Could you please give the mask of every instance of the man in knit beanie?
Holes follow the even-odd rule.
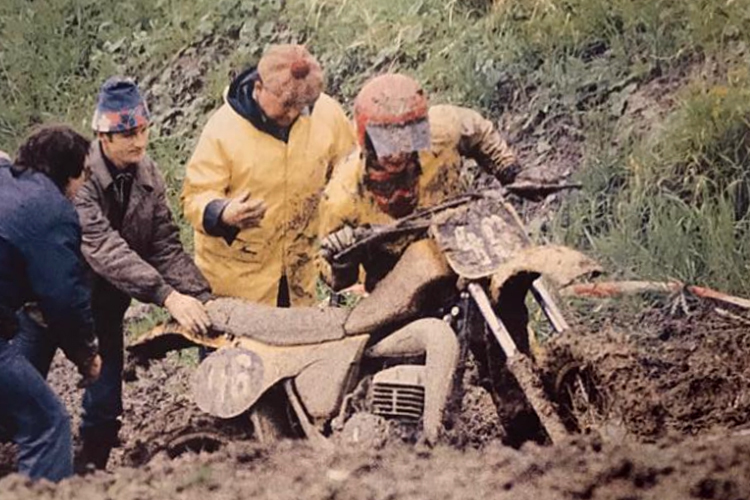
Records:
[[[232,81],[225,94],[225,103],[210,118],[203,131],[195,151],[187,166],[183,194],[184,212],[195,230],[196,262],[209,281],[214,293],[279,306],[309,305],[314,301],[317,275],[317,252],[314,248],[318,229],[318,206],[322,192],[336,162],[350,153],[356,144],[353,129],[340,105],[323,92],[324,78],[320,65],[304,46],[296,45],[275,45],[266,51],[255,68],[248,69]]]
[[[297,45],[273,46],[261,60],[258,66],[258,72],[260,79],[257,86],[260,93],[264,88],[272,93],[282,104],[286,103],[290,104],[289,108],[300,110],[315,103],[323,88],[323,73],[317,61],[301,46]],[[281,124],[277,118],[277,123]]]
[[[169,208],[164,180],[156,165],[147,155],[150,118],[146,104],[133,80],[114,76],[102,84],[92,122],[97,138],[91,146],[87,162],[90,172],[74,201],[82,229],[82,253],[93,273],[91,302],[95,329],[99,342],[102,365],[101,377],[84,394],[81,433],[83,443],[82,465],[89,464],[100,469],[105,468],[112,447],[117,444],[122,411],[123,318],[132,298],[165,307],[179,323],[197,333],[206,332],[211,323],[201,303],[211,298],[209,285],[181,244],[178,230]],[[23,339],[27,356],[45,377],[56,347],[50,345],[41,325],[36,325],[35,334]]]

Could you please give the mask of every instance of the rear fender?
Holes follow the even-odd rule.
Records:
[[[193,396],[200,409],[210,414],[223,418],[232,418],[251,408],[268,389],[284,379],[294,379],[303,404],[310,415],[315,418],[332,416],[338,409],[350,373],[361,358],[368,336],[360,335],[338,340],[297,346],[272,346],[250,338],[237,337],[233,345],[219,350],[208,357],[199,367],[192,377]]]
[[[197,335],[175,323],[169,323],[157,326],[128,347],[131,354],[141,359],[162,359],[171,350],[200,346],[218,350],[203,361],[192,377],[192,391],[194,399],[200,408],[207,413],[222,418],[231,418],[251,408],[268,389],[283,379],[294,378],[301,400],[309,414],[315,418],[330,418],[337,412],[346,389],[362,355],[369,335],[356,335],[338,339],[300,345],[283,346],[271,345],[253,338],[224,334],[214,337]]]

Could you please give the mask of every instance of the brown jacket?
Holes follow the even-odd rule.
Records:
[[[82,252],[94,272],[125,294],[140,301],[162,305],[167,296],[174,290],[205,300],[209,298],[210,290],[208,283],[183,248],[179,238],[179,231],[173,220],[166,197],[164,181],[154,162],[148,156],[138,164],[130,193],[128,205],[119,230],[115,230],[111,224],[116,208],[111,176],[103,158],[99,142],[94,141],[88,161],[92,174],[77,194],[75,202],[83,232]]]

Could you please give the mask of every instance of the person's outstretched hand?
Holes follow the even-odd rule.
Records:
[[[176,321],[182,326],[190,330],[196,334],[207,334],[211,324],[209,317],[203,305],[200,301],[193,297],[174,291],[167,296],[164,306]]]

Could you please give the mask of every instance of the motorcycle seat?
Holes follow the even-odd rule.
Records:
[[[242,337],[248,337],[271,345],[282,346],[312,344],[340,339],[345,336],[344,325],[350,311],[344,308],[323,308],[311,307],[281,308],[264,305],[233,298],[218,298],[207,303],[206,307],[215,332]]]

